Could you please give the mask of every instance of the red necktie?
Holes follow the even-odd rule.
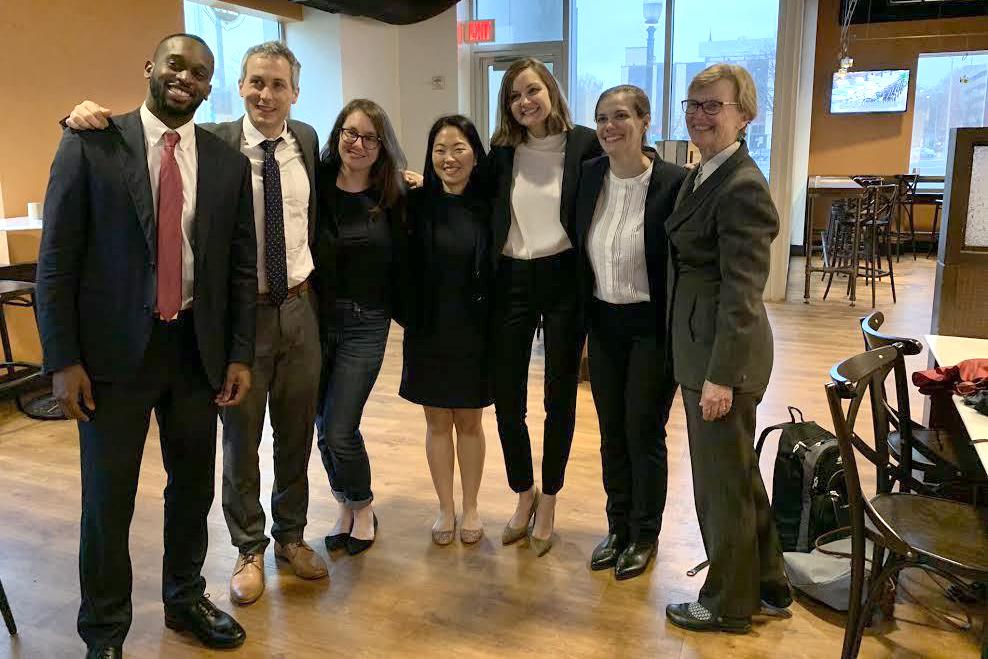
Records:
[[[157,310],[160,317],[165,320],[171,320],[176,317],[182,306],[182,253],[183,249],[182,224],[183,193],[181,176],[175,156],[175,147],[180,139],[180,134],[168,130],[163,137],[165,144],[161,160],[158,189],[157,240]]]

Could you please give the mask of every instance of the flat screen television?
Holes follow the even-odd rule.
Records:
[[[836,72],[833,77],[831,97],[830,112],[836,114],[871,113],[887,113],[902,112],[906,111],[909,81],[909,70],[873,70],[869,71],[852,71],[847,73],[845,77],[839,77]]]

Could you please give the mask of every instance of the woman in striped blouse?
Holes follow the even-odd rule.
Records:
[[[591,387],[599,421],[604,486],[607,494],[608,535],[593,552],[590,566],[595,570],[614,568],[616,579],[628,579],[643,573],[655,554],[666,495],[667,470],[665,425],[676,389],[667,358],[665,308],[667,241],[663,223],[672,212],[686,170],[656,158],[654,151],[644,145],[651,116],[648,98],[640,88],[624,85],[605,90],[598,101],[595,114],[597,136],[605,154],[583,164],[577,201],[577,232],[582,259],[582,289],[587,309]]]

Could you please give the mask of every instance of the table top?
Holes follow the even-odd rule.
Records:
[[[13,217],[11,218],[0,218],[0,231],[13,231],[42,230],[42,220],[25,217]]]
[[[938,364],[942,366],[952,366],[966,359],[981,358],[988,358],[988,339],[935,335],[926,335],[925,339],[931,353]],[[974,444],[983,466],[988,472],[988,417],[977,412],[972,408],[964,404],[962,396],[953,396],[954,404],[969,436]]]
[[[811,191],[818,190],[823,191],[827,190],[842,191],[863,191],[863,187],[848,177],[836,176],[810,176],[808,179],[808,189]]]

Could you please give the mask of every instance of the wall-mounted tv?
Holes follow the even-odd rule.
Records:
[[[830,112],[835,114],[904,112],[906,110],[909,82],[909,70],[872,70],[870,71],[850,71],[843,78],[834,73],[832,86]]]

